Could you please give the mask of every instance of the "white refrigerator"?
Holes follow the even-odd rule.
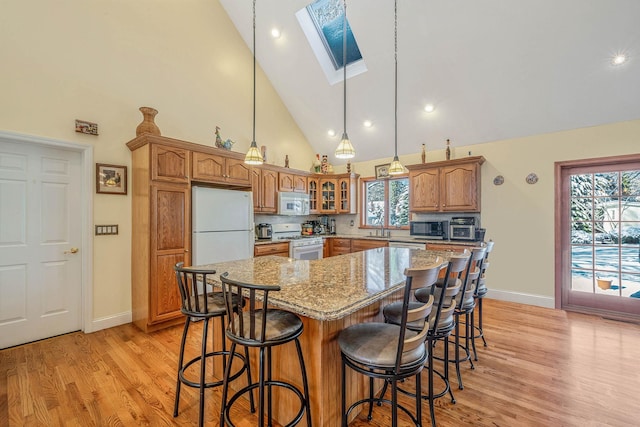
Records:
[[[192,191],[192,265],[197,266],[206,264],[252,258],[253,256],[255,236],[253,218],[253,199],[252,192],[193,186]]]

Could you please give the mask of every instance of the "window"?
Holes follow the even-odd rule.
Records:
[[[377,180],[373,178],[363,179],[362,182],[363,205],[361,210],[362,214],[361,223],[363,227],[408,228],[409,224],[409,182],[407,176],[403,177],[382,179]]]

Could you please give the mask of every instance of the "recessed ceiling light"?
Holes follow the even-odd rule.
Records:
[[[615,65],[620,65],[627,61],[626,55],[622,54],[616,54],[612,59],[612,64]]]
[[[328,136],[333,137],[335,137],[336,133],[335,130],[331,129],[330,128],[327,132]]]
[[[271,33],[272,37],[276,39],[280,37],[281,35],[281,33],[279,29],[274,27],[273,29],[272,27]]]
[[[424,111],[428,113],[432,113],[435,109],[435,106],[432,104],[426,104],[424,108]]]
[[[370,120],[366,120],[363,122],[363,126],[368,128],[372,127],[372,122]]]

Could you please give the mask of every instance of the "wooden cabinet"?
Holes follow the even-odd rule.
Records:
[[[273,243],[257,245],[254,246],[254,256],[256,257],[270,255],[274,255],[278,256],[289,257],[289,242],[276,242],[278,243]]]
[[[259,213],[277,213],[277,207],[278,171],[267,166],[253,167],[251,173],[251,177],[253,196],[254,212]]]
[[[406,166],[409,171],[410,199],[410,212],[480,212],[480,167],[484,160],[482,156],[446,161]]]
[[[344,175],[340,175],[337,181],[338,199],[339,200],[338,207],[338,213],[343,213],[354,214],[358,212],[357,207],[357,195],[358,175],[352,174],[346,174]]]
[[[319,176],[310,176],[308,179],[308,191],[310,202],[309,214],[315,214],[319,213],[319,199],[320,195],[319,188]]]
[[[320,213],[324,214],[337,213],[357,213],[357,185],[359,175],[353,174],[338,174],[336,175],[320,175],[309,178],[310,213]],[[316,209],[312,210],[311,206],[316,206]]]
[[[230,157],[230,154],[221,155],[199,152],[192,152],[192,180],[203,182],[217,183],[228,185],[232,184],[237,185],[250,186],[251,182],[250,167],[244,163],[244,159],[238,156],[238,158]]]
[[[384,240],[366,239],[352,239],[351,244],[351,253],[355,252],[362,251],[375,248],[386,247],[388,246],[388,242]]]
[[[190,221],[190,209],[189,158],[191,151],[188,143],[145,134],[127,143],[132,152],[132,261],[131,265],[132,307],[132,321],[141,329],[146,332],[183,322],[184,318],[180,311],[180,299],[173,268],[176,263],[181,262],[190,265],[191,228]]]
[[[278,191],[296,192],[307,193],[307,176],[296,173],[290,172],[279,172]]]
[[[189,161],[190,151],[186,149],[156,144],[151,145],[151,180],[180,183],[188,184],[189,180]]]
[[[330,256],[334,256],[351,253],[351,239],[347,238],[330,238]]]
[[[323,258],[327,258],[331,256],[331,249],[330,240],[332,239],[328,239],[324,238],[323,241]]]

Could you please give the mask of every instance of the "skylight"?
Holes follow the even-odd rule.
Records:
[[[343,24],[344,14],[341,0],[317,0],[295,14],[307,38],[314,53],[330,84],[334,84],[343,80],[342,64],[343,60]],[[367,70],[355,38],[347,19],[347,78],[357,75]]]

